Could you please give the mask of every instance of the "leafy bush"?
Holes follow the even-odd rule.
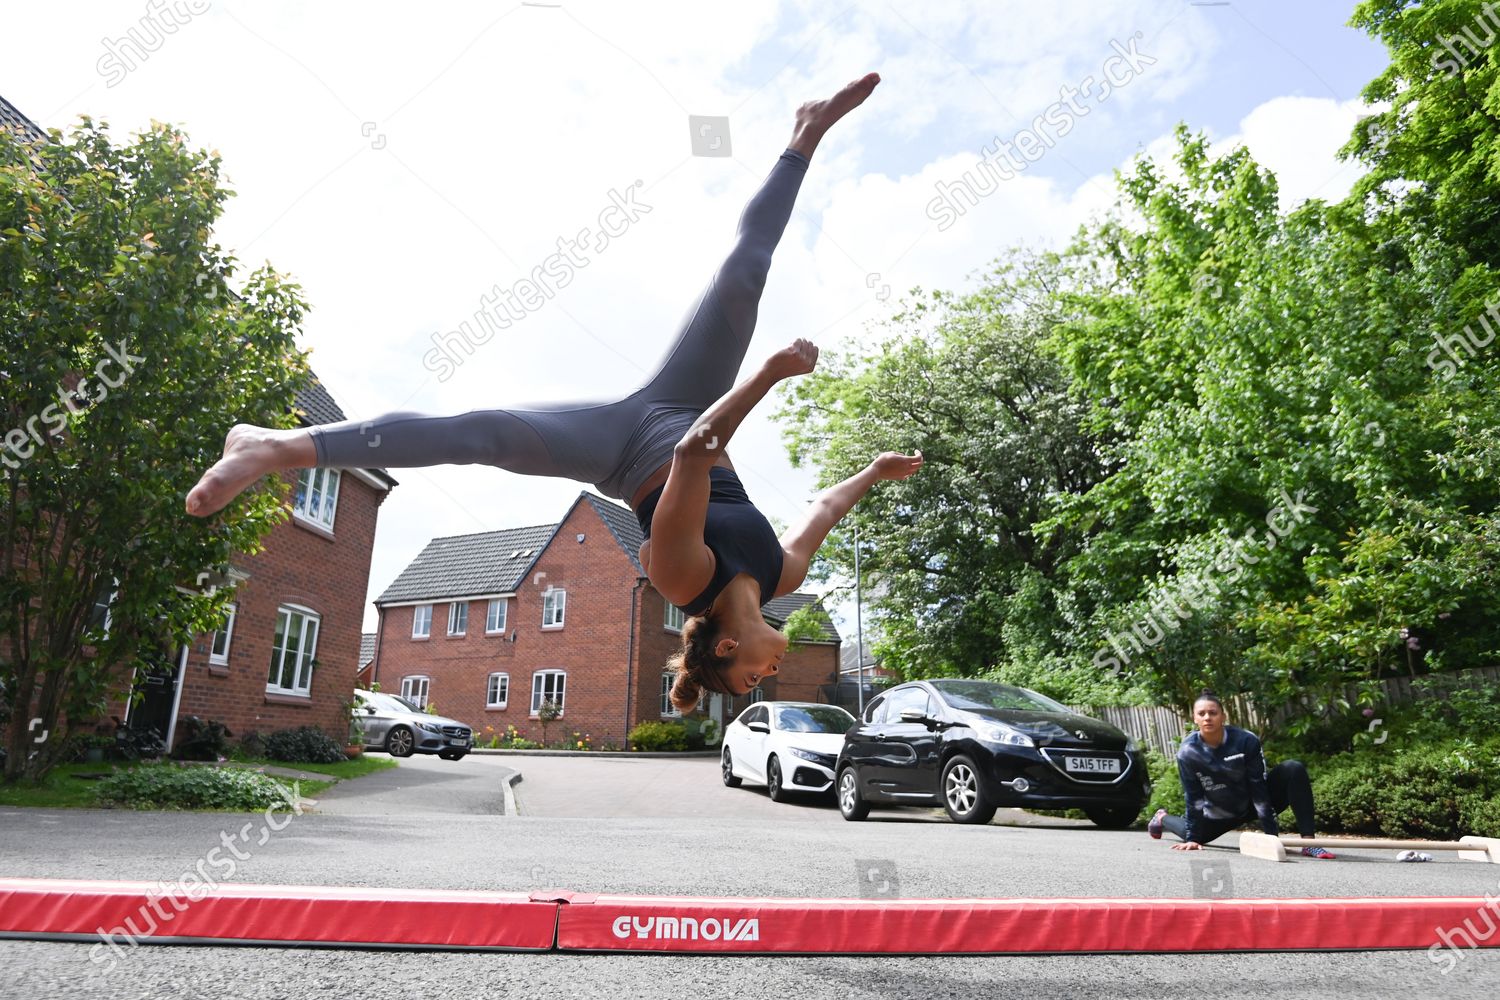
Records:
[[[1320,828],[1397,837],[1454,839],[1461,835],[1500,836],[1500,809],[1495,806],[1500,794],[1500,739],[1491,738],[1481,745],[1471,740],[1442,740],[1400,747],[1374,746],[1339,755],[1316,765],[1310,764]]]
[[[1162,754],[1150,746],[1145,746],[1144,751],[1147,765],[1153,786],[1153,790],[1145,812],[1148,819],[1159,809],[1165,809],[1173,815],[1183,815],[1186,809],[1185,798],[1178,771],[1175,756]]]
[[[119,772],[99,783],[97,793],[101,803],[140,809],[218,809],[259,811],[275,805],[286,805],[292,793],[287,786],[261,773],[240,768],[187,766],[164,764],[142,766]]]
[[[216,720],[206,721],[196,716],[187,716],[181,720],[182,735],[172,756],[180,760],[215,761],[225,756],[228,748],[227,738],[233,735],[226,725]]]
[[[647,752],[662,751],[682,751],[688,749],[688,736],[686,728],[680,723],[648,721],[639,724],[629,733],[628,741],[632,750]]]
[[[347,759],[341,745],[321,730],[311,725],[276,731],[264,737],[264,755],[267,759],[289,762],[318,763],[337,763]]]
[[[233,759],[239,760],[258,759],[265,758],[265,746],[264,737],[256,731],[249,731],[244,734],[239,741],[231,750],[229,756]]]

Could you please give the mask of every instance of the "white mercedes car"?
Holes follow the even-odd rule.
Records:
[[[721,766],[724,785],[734,788],[746,781],[765,784],[772,801],[785,801],[790,792],[826,793],[832,789],[837,759],[844,742],[844,734],[857,723],[853,715],[838,706],[805,702],[765,701],[752,704],[725,729],[722,743]]]

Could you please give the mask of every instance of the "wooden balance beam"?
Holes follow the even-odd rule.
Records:
[[[1438,851],[1457,850],[1459,859],[1500,864],[1500,838],[1465,836],[1454,842],[1442,841],[1344,838],[1322,838],[1307,839],[1290,835],[1274,836],[1258,832],[1245,832],[1240,835],[1239,849],[1242,856],[1275,862],[1287,861],[1287,849],[1315,845],[1329,848],[1356,849]]]

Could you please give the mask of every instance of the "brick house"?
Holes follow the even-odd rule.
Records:
[[[511,725],[531,740],[543,737],[537,712],[544,698],[561,701],[564,715],[548,728],[553,742],[575,731],[589,735],[595,748],[609,742],[622,747],[631,728],[643,721],[677,718],[666,698],[671,676],[663,666],[680,645],[682,614],[652,587],[636,556],[643,539],[634,514],[626,507],[583,490],[558,523],[433,539],[375,602],[379,615],[373,675],[382,689],[472,726],[481,741]],[[822,637],[791,648],[777,673],[748,696],[711,695],[693,715],[728,722],[754,698],[823,701],[839,670],[839,634],[825,614]],[[769,602],[763,609],[767,622],[779,628],[797,608],[821,604],[814,594],[793,593]]]
[[[231,612],[223,629],[199,637],[163,661],[162,669],[137,674],[130,683],[146,692],[141,702],[128,706],[123,699],[110,710],[135,725],[155,727],[174,742],[179,718],[190,715],[224,722],[235,736],[311,724],[342,740],[348,729],[346,703],[354,690],[347,665],[360,662],[363,615],[378,509],[397,482],[381,469],[307,469],[283,474],[293,489],[292,515],[264,538],[262,552],[232,559],[229,582],[236,588]],[[319,381],[297,394],[299,417],[303,426],[345,420],[345,415]]]
[[[284,475],[293,489],[294,513],[262,540],[262,552],[233,558],[228,578],[210,583],[235,587],[234,607],[222,630],[195,638],[188,646],[158,651],[153,668],[119,676],[119,695],[105,711],[143,728],[155,728],[173,745],[181,716],[192,715],[224,722],[234,734],[314,724],[340,739],[348,732],[345,704],[353,691],[346,665],[359,661],[363,612],[378,508],[396,481],[381,469],[342,470],[304,470]],[[296,409],[303,426],[344,420],[346,416],[315,376],[311,385],[297,394]],[[13,105],[0,96],[0,125],[43,142],[47,134]],[[91,624],[107,626],[111,593],[100,594]],[[141,690],[143,698],[133,705],[130,693]]]

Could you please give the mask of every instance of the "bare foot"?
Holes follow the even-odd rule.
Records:
[[[871,72],[847,85],[829,99],[804,103],[797,111],[793,141],[789,144],[791,148],[809,157],[826,131],[845,115],[864,102],[881,81],[878,73]]]
[[[265,474],[286,467],[299,467],[287,463],[288,454],[281,435],[307,432],[283,432],[247,424],[236,424],[226,437],[222,458],[203,475],[187,496],[185,506],[188,513],[203,518],[223,508],[243,490]],[[307,444],[311,447],[310,435]]]

